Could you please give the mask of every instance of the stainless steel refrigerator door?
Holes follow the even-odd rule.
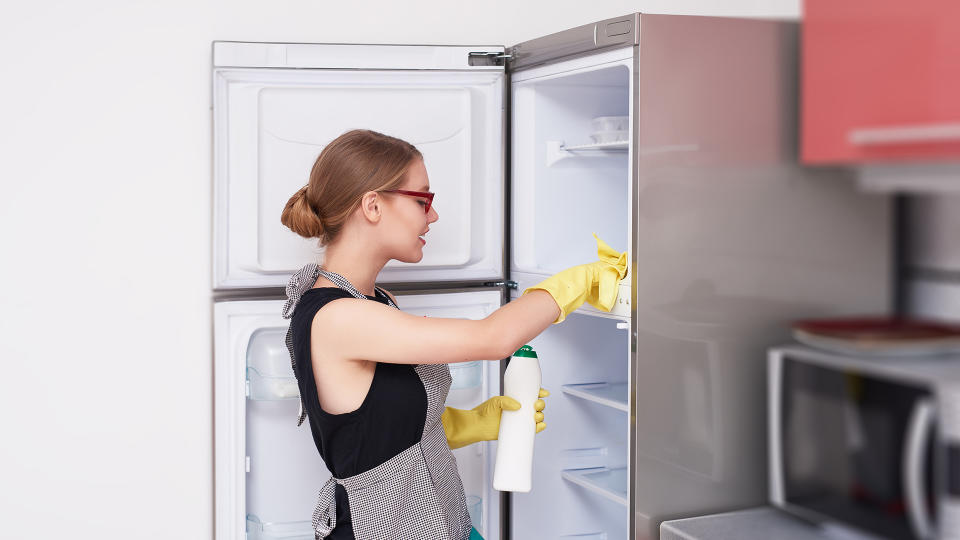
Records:
[[[502,163],[504,67],[471,65],[470,52],[482,51],[503,52],[503,47],[472,47],[288,44],[216,42],[213,53],[214,181],[214,289],[280,287],[300,265],[323,256],[317,242],[300,238],[280,224],[280,214],[289,197],[307,183],[314,160],[326,144],[350,128],[371,129],[412,142],[423,154],[440,219],[431,226],[423,259],[416,265],[391,261],[378,278],[385,283],[483,280],[503,277],[503,182]]]
[[[310,518],[317,500],[317,492],[330,473],[318,454],[308,425],[296,426],[299,393],[284,340],[288,322],[280,316],[283,301],[279,300],[219,301],[214,307],[215,490],[216,494],[215,528],[217,540],[243,540],[247,538],[314,538]],[[498,539],[500,517],[499,498],[491,484],[494,457],[492,443],[485,442],[454,450],[467,497],[468,509],[478,530],[489,540]],[[502,305],[501,289],[476,289],[469,291],[425,291],[397,294],[398,304],[405,312],[423,316],[474,319],[484,318]],[[450,365],[453,379],[446,405],[457,408],[471,408],[499,392],[499,361],[479,361]]]
[[[637,175],[635,194],[633,292],[634,296],[635,500],[636,538],[657,538],[661,521],[766,504],[767,498],[766,397],[765,359],[767,347],[789,339],[790,320],[809,317],[888,312],[891,295],[890,204],[886,197],[858,193],[850,173],[834,169],[809,169],[799,166],[797,155],[797,24],[785,22],[686,16],[640,15],[636,101]],[[656,148],[675,148],[673,152],[650,152]]]

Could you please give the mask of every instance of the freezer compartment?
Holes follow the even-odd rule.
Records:
[[[551,520],[514,519],[511,523],[513,538],[623,538],[627,536],[629,488],[628,476],[629,390],[629,332],[617,321],[574,313],[561,324],[552,326],[531,342],[539,357],[542,375],[542,386],[552,392],[546,399],[545,420],[548,428],[537,436],[535,445],[533,487],[529,493],[515,493],[512,497],[512,515],[551,515]]]
[[[513,217],[511,275],[529,275],[531,280],[553,274],[568,267],[597,260],[597,248],[593,232],[618,251],[628,251],[630,235],[631,154],[633,116],[630,97],[632,86],[632,49],[628,48],[592,57],[588,63],[581,58],[517,73],[512,82],[513,104],[513,152],[512,173]]]

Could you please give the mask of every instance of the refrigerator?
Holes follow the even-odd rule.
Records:
[[[442,46],[213,42],[214,210],[215,533],[217,540],[313,538],[310,519],[319,489],[329,475],[305,426],[297,428],[298,392],[282,337],[288,324],[280,315],[287,278],[299,267],[322,257],[322,249],[285,229],[278,218],[287,198],[306,183],[311,165],[324,145],[346,130],[365,127],[407,140],[422,150],[439,214],[419,264],[388,263],[377,282],[396,294],[401,310],[433,317],[483,318],[536,282],[567,267],[597,260],[593,233],[629,256],[629,269],[611,313],[586,306],[531,341],[541,360],[548,429],[537,435],[531,492],[503,494],[491,488],[497,442],[485,442],[454,450],[475,528],[488,540],[657,538],[661,521],[764,504],[767,500],[765,349],[789,338],[789,321],[797,318],[887,311],[891,308],[894,251],[890,199],[857,192],[850,170],[800,167],[797,158],[797,24],[789,22],[633,13],[509,46]],[[503,359],[450,365],[453,381],[447,405],[467,409],[500,392]],[[602,117],[626,117],[624,129],[604,130]]]

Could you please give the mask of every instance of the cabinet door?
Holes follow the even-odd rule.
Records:
[[[954,0],[805,0],[802,38],[802,159],[807,163],[871,162],[876,161],[960,157],[960,4]]]
[[[302,239],[280,224],[280,214],[289,197],[307,183],[313,163],[326,144],[351,128],[371,129],[412,142],[423,154],[440,220],[432,225],[422,261],[414,265],[391,260],[377,280],[384,283],[476,280],[502,277],[503,225],[502,129],[503,119],[503,67],[470,65],[468,47],[441,47],[237,43],[218,43],[214,46],[214,289],[285,286],[289,276],[305,263],[318,260],[323,254],[316,240]]]

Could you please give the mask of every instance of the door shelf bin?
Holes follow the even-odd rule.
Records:
[[[561,471],[562,478],[619,504],[624,506],[628,506],[627,489],[627,471],[626,467],[609,469],[604,467],[589,469],[567,470]]]
[[[481,386],[483,361],[470,361],[472,362],[454,363],[449,365],[452,378],[451,389],[458,389],[477,388]]]
[[[261,375],[255,368],[247,367],[247,394],[249,399],[256,400],[290,400],[299,398],[299,390],[296,378],[294,377]]]
[[[577,384],[569,384],[561,386],[563,393],[583,399],[595,402],[602,405],[626,412],[628,411],[628,383],[611,383],[601,382],[599,383]]]
[[[247,540],[315,540],[315,534],[311,521],[305,521],[266,523],[261,522],[257,516],[248,514],[246,524]]]

